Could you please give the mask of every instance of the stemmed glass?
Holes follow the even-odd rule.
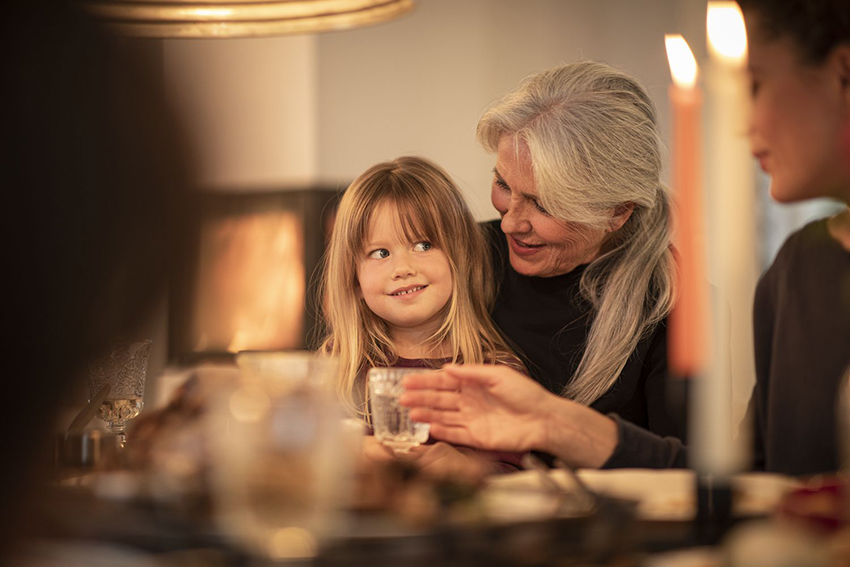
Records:
[[[100,419],[106,422],[108,431],[116,435],[116,440],[119,447],[124,447],[126,443],[125,422],[138,416],[143,408],[143,397],[151,340],[145,340],[131,343],[122,343],[110,345],[107,351],[92,362],[89,368],[88,379],[89,402],[95,398],[105,386],[109,386],[108,394],[99,408],[97,415]]]
[[[409,416],[409,409],[399,404],[399,397],[405,391],[403,380],[406,375],[414,373],[421,373],[428,370],[420,368],[408,368],[389,367],[369,369],[368,376],[372,422],[375,437],[383,444],[392,449],[395,454],[407,454],[414,447],[426,442],[429,436],[430,428],[429,424],[412,421]]]

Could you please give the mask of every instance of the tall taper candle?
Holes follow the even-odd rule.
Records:
[[[675,243],[678,254],[678,300],[669,321],[669,362],[671,374],[683,378],[693,378],[703,373],[706,365],[706,347],[708,327],[705,285],[704,222],[701,158],[701,124],[702,94],[696,85],[697,71],[696,62],[685,40],[679,35],[667,35],[665,40],[673,81],[669,89],[673,120],[672,153]]]
[[[755,171],[746,134],[748,98],[745,72],[746,36],[743,17],[736,1],[709,1],[707,19],[710,61],[704,77],[709,121],[707,132],[707,183],[709,231],[709,278],[719,290],[719,297],[713,302],[712,315],[714,334],[707,397],[715,407],[711,408],[714,447],[709,455],[711,463],[696,461],[694,465],[703,470],[727,474],[741,469],[742,445],[733,444],[736,413],[742,415],[754,381],[754,362],[752,328],[752,307],[758,272],[757,267],[755,193]],[[732,404],[737,400],[741,408],[735,412]],[[733,395],[734,385],[739,385],[738,396]]]

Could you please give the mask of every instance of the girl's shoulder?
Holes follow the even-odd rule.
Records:
[[[508,352],[501,352],[496,354],[495,359],[487,362],[494,364],[507,366],[525,375],[529,375],[528,369],[519,357],[512,353]]]
[[[850,207],[826,220],[826,224],[827,230],[832,239],[836,241],[845,251],[850,252]]]

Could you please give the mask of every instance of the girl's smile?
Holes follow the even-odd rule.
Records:
[[[392,296],[407,299],[411,299],[416,296],[426,288],[429,286],[425,285],[413,285],[411,286],[406,286],[399,289],[389,294]]]

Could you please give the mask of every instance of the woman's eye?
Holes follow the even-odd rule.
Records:
[[[494,184],[496,185],[503,190],[508,191],[510,191],[510,187],[502,180],[498,178],[494,178]]]
[[[756,97],[759,91],[761,86],[760,81],[751,78],[750,81],[750,94],[752,98]]]
[[[427,251],[433,248],[432,244],[430,242],[424,241],[422,242],[416,243],[414,246],[414,251],[417,251],[422,252]]]
[[[387,258],[390,254],[387,249],[379,248],[369,253],[368,257],[375,259],[382,259]]]
[[[537,210],[543,214],[548,216],[549,214],[547,210],[540,205],[537,201],[533,201],[534,206],[536,210]]]

